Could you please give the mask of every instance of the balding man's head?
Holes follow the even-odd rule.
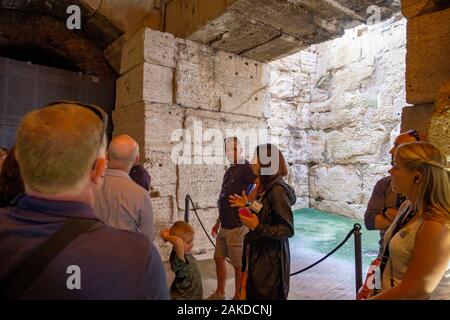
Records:
[[[109,168],[114,169],[120,170],[124,171],[128,173],[138,157],[139,153],[139,147],[137,143],[134,139],[127,135],[121,135],[113,138],[108,148],[109,162]]]
[[[389,151],[392,156],[395,152],[398,147],[403,144],[411,142],[421,141],[425,141],[427,140],[425,135],[413,129],[402,133],[397,137],[391,150]]]

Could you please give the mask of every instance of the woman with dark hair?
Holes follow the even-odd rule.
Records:
[[[290,268],[290,252],[288,239],[294,235],[294,224],[291,206],[295,204],[296,199],[295,192],[282,178],[288,173],[283,155],[274,145],[266,144],[257,147],[254,158],[251,162],[252,168],[259,181],[256,193],[256,197],[253,203],[248,202],[244,191],[241,197],[236,194],[230,197],[230,202],[233,207],[247,207],[253,212],[249,215],[239,214],[241,220],[249,229],[244,241],[247,268],[246,295],[247,300],[286,300],[289,292]]]
[[[8,154],[5,159],[0,175],[0,208],[9,206],[12,200],[17,196],[24,193],[24,185],[21,176],[20,172],[19,165],[15,157],[15,147],[13,147]]]

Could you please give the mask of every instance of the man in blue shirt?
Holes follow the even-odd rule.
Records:
[[[239,218],[237,208],[230,207],[229,196],[236,194],[241,195],[242,191],[246,191],[250,185],[255,183],[256,178],[249,163],[241,157],[242,149],[238,139],[234,136],[225,140],[225,154],[231,165],[227,170],[224,175],[221,192],[218,201],[219,217],[216,224],[212,230],[212,236],[217,236],[214,257],[216,266],[217,282],[217,290],[207,299],[214,300],[220,300],[225,299],[226,269],[226,258],[230,258],[230,262],[233,266],[235,275],[235,290],[234,299],[238,298],[241,274],[243,246],[244,237],[248,230],[241,222]]]
[[[106,226],[95,218],[92,207],[97,189],[101,186],[106,166],[105,153],[106,144],[105,131],[107,116],[101,109],[73,102],[60,102],[29,113],[23,119],[17,133],[16,154],[25,186],[25,196],[16,200],[16,206],[0,210],[0,292],[3,297],[14,299],[170,299],[162,262],[157,250],[144,235],[115,229]],[[75,230],[74,225],[90,226]],[[39,254],[46,262],[35,258]]]

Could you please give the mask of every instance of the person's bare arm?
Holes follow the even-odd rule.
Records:
[[[180,238],[176,236],[172,235],[169,234],[169,229],[166,229],[161,232],[161,236],[165,241],[169,241],[172,244],[176,254],[178,258],[185,262],[186,262],[185,258],[184,245],[183,240]]]
[[[432,221],[425,221],[416,236],[415,245],[410,263],[407,270],[404,278],[398,286],[389,289],[373,297],[373,299],[385,300],[390,299],[427,299],[437,286],[447,269],[450,259],[450,229],[440,223]]]
[[[386,217],[385,217],[381,214],[376,215],[375,218],[375,229],[379,230],[383,230],[386,231],[390,226],[395,219],[395,218],[397,214],[398,210],[394,208],[388,208],[386,212],[387,219]]]

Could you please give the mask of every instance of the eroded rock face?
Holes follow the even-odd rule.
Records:
[[[388,21],[374,26],[361,26],[347,31],[342,38],[316,45],[295,55],[271,63],[272,67],[270,92],[271,116],[268,121],[271,127],[273,140],[281,142],[280,146],[288,160],[293,177],[291,181],[309,181],[309,191],[296,185],[301,191],[297,196],[302,197],[309,194],[309,206],[322,210],[354,217],[362,217],[376,181],[388,173],[390,158],[388,151],[399,132],[401,110],[406,105],[404,84],[406,44],[406,20],[395,17]],[[300,201],[301,205],[308,206],[304,201]]]

